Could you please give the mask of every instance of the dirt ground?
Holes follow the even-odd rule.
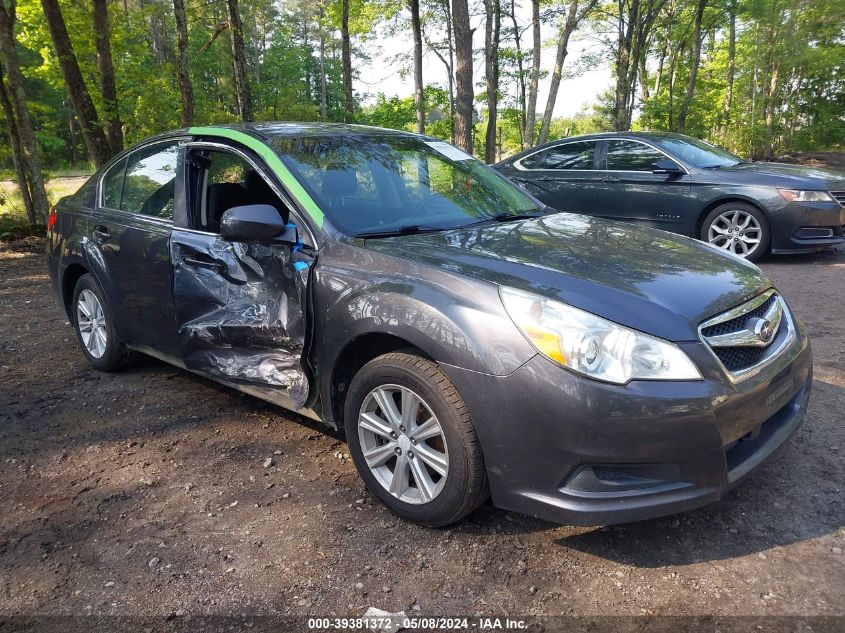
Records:
[[[37,615],[164,616],[356,616],[372,607],[415,615],[662,615],[845,616],[845,249],[806,256],[770,257],[762,264],[811,331],[815,357],[815,385],[806,424],[778,455],[721,501],[694,512],[629,525],[595,529],[558,526],[484,506],[461,524],[445,530],[429,530],[398,520],[366,492],[339,438],[312,422],[149,358],[117,374],[101,374],[88,367],[49,288],[41,242],[0,249],[0,618]]]

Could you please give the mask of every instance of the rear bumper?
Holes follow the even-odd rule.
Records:
[[[574,525],[601,525],[636,521],[692,509],[716,500],[765,461],[800,427],[804,419],[812,381],[811,353],[803,326],[799,326],[799,340],[762,374],[735,385],[705,365],[709,353],[703,344],[689,343],[684,349],[704,369],[705,380],[692,382],[635,382],[623,387],[603,384],[574,375],[538,355],[508,377],[495,377],[443,366],[466,400],[481,439],[494,505],[558,523]]]

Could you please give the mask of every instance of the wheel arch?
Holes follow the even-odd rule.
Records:
[[[352,379],[366,363],[381,355],[402,350],[431,359],[431,356],[418,346],[401,336],[384,332],[374,331],[360,334],[347,342],[335,358],[329,373],[325,376],[321,390],[322,396],[322,419],[340,430],[344,426],[337,421],[342,420],[346,394]]]
[[[73,295],[76,285],[81,277],[90,272],[87,268],[80,263],[75,262],[67,266],[62,276],[61,285],[61,289],[62,303],[69,320],[73,323],[73,313],[72,309]]]
[[[710,202],[702,209],[697,220],[695,228],[695,239],[700,239],[704,221],[711,212],[718,207],[731,202],[740,202],[754,207],[762,213],[770,229],[771,224],[768,212],[757,200],[737,194],[733,194],[718,198]]]

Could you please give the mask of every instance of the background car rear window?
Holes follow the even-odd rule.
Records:
[[[129,156],[120,209],[155,217],[172,220],[174,191],[179,143],[164,145],[156,145]]]
[[[653,163],[666,158],[665,155],[647,145],[635,141],[619,140],[610,140],[608,144],[606,170],[629,171],[651,171]]]
[[[595,142],[577,142],[569,143],[552,148],[545,152],[542,157],[530,168],[554,170],[558,169],[575,170],[590,170],[594,168]]]

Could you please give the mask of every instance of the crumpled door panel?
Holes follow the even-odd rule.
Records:
[[[247,383],[285,390],[294,409],[302,408],[308,399],[309,381],[301,361],[306,332],[305,305],[309,273],[314,258],[300,251],[299,245],[284,244],[264,245],[229,243],[216,236],[174,231],[171,247],[174,270],[174,296],[182,358],[186,367],[227,381]]]

